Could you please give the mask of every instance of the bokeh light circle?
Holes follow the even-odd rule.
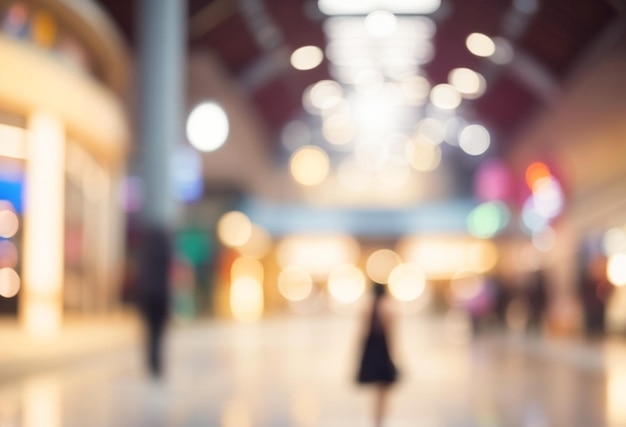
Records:
[[[365,292],[365,277],[360,269],[352,265],[343,265],[334,269],[329,276],[327,285],[330,295],[338,301],[347,304],[357,301]]]
[[[186,128],[188,140],[197,149],[204,152],[209,152],[214,151],[221,147],[227,140],[229,132],[229,122],[225,111],[220,105],[214,102],[205,102],[195,107],[192,111],[188,118]]]
[[[277,280],[279,293],[286,299],[290,301],[301,301],[310,296],[313,290],[313,281],[311,275],[304,269],[292,266],[291,267],[287,267],[280,272]]]
[[[408,263],[398,265],[392,270],[389,276],[388,284],[388,288],[391,295],[398,300],[406,302],[416,300],[425,291],[426,281],[425,275],[418,266]]]
[[[250,239],[252,232],[252,224],[249,218],[244,213],[237,211],[230,211],[225,214],[218,220],[217,227],[217,234],[223,244],[230,247],[237,247],[245,244]]]
[[[366,262],[366,273],[371,280],[375,282],[384,284],[388,283],[389,276],[393,269],[401,264],[401,258],[397,253],[389,249],[381,249],[372,253],[368,258]]]
[[[314,186],[320,184],[328,175],[330,167],[330,161],[326,152],[322,149],[318,147],[309,145],[298,149],[292,156],[290,160],[290,170],[293,177],[298,183],[307,186]]]
[[[0,269],[0,296],[7,298],[11,298],[17,295],[20,289],[21,284],[20,282],[20,278],[16,271],[11,268],[6,267]]]

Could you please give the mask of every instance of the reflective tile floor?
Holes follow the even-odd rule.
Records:
[[[153,427],[204,426],[227,427],[371,427],[371,390],[359,387],[353,382],[359,326],[355,318],[330,315],[306,317],[276,317],[254,324],[211,322],[171,328],[167,338],[167,373],[161,381],[155,381],[145,374],[139,345],[73,362],[60,368],[0,382],[0,427]],[[391,392],[386,427],[422,426],[427,427],[575,427],[626,426],[626,344],[618,339],[591,343],[550,341],[539,338],[492,333],[468,339],[466,325],[457,318],[404,317],[398,325],[396,348],[402,378]]]

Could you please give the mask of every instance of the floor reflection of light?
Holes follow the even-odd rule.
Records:
[[[23,427],[58,427],[62,426],[61,391],[58,381],[53,377],[37,377],[25,383],[22,396],[23,400]]]
[[[310,427],[318,425],[319,413],[319,403],[315,394],[312,390],[303,389],[297,391],[294,393],[291,410],[293,419],[295,423],[294,425],[298,427]]]
[[[607,396],[606,401],[606,414],[609,427],[626,426],[626,366],[624,362],[626,355],[620,352],[618,348],[607,347],[606,363],[607,369],[606,392]]]
[[[232,400],[225,405],[222,414],[220,427],[252,427],[252,422],[248,409],[244,403],[238,400]]]
[[[0,426],[17,426],[19,418],[19,411],[20,403],[19,396],[15,396],[15,394],[11,393],[10,389],[5,390],[0,390]]]

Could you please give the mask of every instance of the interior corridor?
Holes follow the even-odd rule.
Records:
[[[246,427],[370,426],[372,396],[367,388],[357,386],[353,380],[357,355],[359,326],[358,317],[334,314],[319,314],[307,316],[274,317],[252,324],[216,320],[172,327],[167,335],[166,373],[162,380],[153,380],[145,372],[139,340],[122,348],[65,363],[51,370],[23,375],[0,383],[0,426],[5,427],[195,426]],[[423,314],[399,319],[396,351],[401,379],[391,393],[387,426],[464,427],[526,427],[623,426],[626,421],[626,406],[624,398],[626,387],[626,346],[621,339],[591,342],[547,340],[535,335],[513,335],[491,330],[471,338],[469,326],[459,315],[436,316]]]

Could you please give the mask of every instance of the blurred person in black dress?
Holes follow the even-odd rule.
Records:
[[[358,384],[374,386],[375,392],[374,417],[374,427],[381,427],[385,416],[387,397],[390,387],[397,379],[397,370],[390,351],[393,325],[393,313],[386,292],[386,285],[374,283],[373,288],[373,299],[365,323],[365,331],[362,339],[360,361],[358,368],[357,380]]]
[[[162,343],[169,312],[169,290],[171,258],[172,254],[170,234],[163,229],[147,227],[143,232],[139,249],[139,276],[138,303],[146,327],[146,354],[149,371],[155,377],[159,377],[162,373]]]

